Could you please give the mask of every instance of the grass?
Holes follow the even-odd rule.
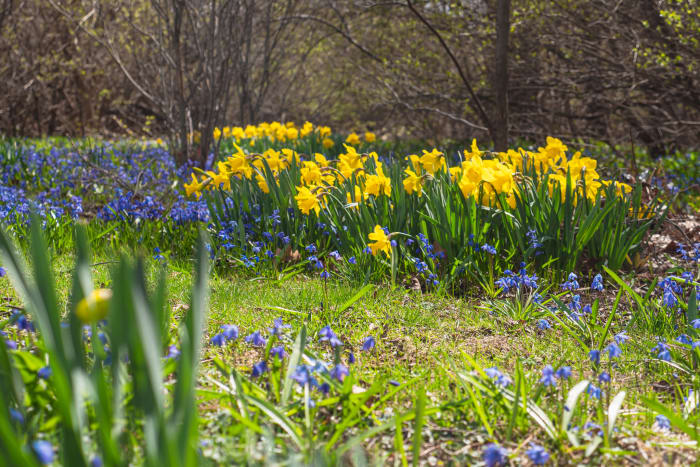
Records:
[[[241,338],[225,348],[206,346],[200,376],[200,391],[212,387],[208,378],[222,380],[216,366],[217,359],[247,375],[261,353],[242,342],[242,336],[270,327],[274,318],[283,318],[296,331],[306,322],[312,342],[321,328],[330,324],[348,349],[358,357],[353,369],[355,385],[365,388],[380,380],[383,394],[392,390],[391,380],[406,386],[379,406],[372,415],[379,422],[396,413],[413,409],[419,395],[425,392],[428,407],[440,407],[438,415],[428,416],[423,426],[420,455],[421,462],[473,463],[480,459],[484,443],[492,437],[479,418],[478,407],[468,403],[470,396],[455,377],[454,368],[468,372],[471,359],[483,368],[496,367],[509,376],[521,371],[535,384],[544,365],[571,365],[575,381],[596,378],[588,357],[574,337],[557,329],[542,332],[536,326],[493,314],[480,298],[457,298],[379,285],[373,286],[349,308],[341,308],[358,293],[356,284],[298,276],[283,281],[249,278],[216,269],[210,277],[210,305],[206,341],[224,324],[238,324]],[[616,366],[612,385],[606,389],[608,400],[621,389],[626,390],[625,405],[617,426],[623,436],[619,436],[614,448],[599,450],[586,459],[582,450],[567,448],[554,454],[558,462],[659,462],[693,462],[698,451],[668,443],[688,441],[685,436],[662,434],[652,428],[654,414],[642,409],[641,398],[673,400],[672,393],[690,381],[651,358],[646,343],[655,337],[642,329],[632,329],[623,359]],[[236,424],[228,409],[215,400],[200,401],[202,452],[214,464],[264,458],[258,447],[249,452],[230,438]],[[363,446],[370,460],[402,464],[401,458],[412,459],[413,424],[402,423],[399,437],[395,428],[370,439]],[[536,423],[519,421],[511,428],[509,418],[495,408],[486,415],[498,437],[514,429],[518,436],[501,442],[523,460],[528,440],[547,445],[547,438]],[[167,267],[167,303],[176,318],[186,309],[193,280],[190,261],[174,259]],[[68,303],[74,255],[62,254],[52,259],[61,304]],[[94,258],[93,279],[97,286],[110,286],[111,252],[103,252]],[[618,333],[635,312],[633,300],[623,298],[609,334]],[[556,414],[560,389],[539,390],[539,404]],[[4,306],[20,305],[6,278],[0,278],[0,288],[5,291]],[[598,321],[606,322],[615,296],[611,289],[603,298]],[[146,262],[149,288],[156,282],[159,263],[154,260]],[[378,343],[372,352],[361,352],[362,340],[372,334]],[[406,445],[399,449],[397,438]],[[323,352],[317,344],[313,350]]]

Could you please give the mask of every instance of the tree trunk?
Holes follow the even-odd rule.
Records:
[[[493,120],[493,131],[492,135],[496,151],[506,151],[508,147],[508,57],[510,20],[510,0],[497,0],[496,11],[496,30],[495,61],[493,83],[496,100],[495,117]]]

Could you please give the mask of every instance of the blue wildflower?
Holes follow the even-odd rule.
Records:
[[[597,387],[594,384],[590,383],[589,384],[587,388],[587,392],[590,396],[594,398],[599,399],[601,398],[602,393],[601,389]]]
[[[577,275],[573,272],[568,275],[568,280],[561,285],[562,290],[566,290],[573,291],[578,289],[579,288],[579,284],[577,280]]]
[[[273,327],[269,328],[269,332],[274,335],[281,335],[283,331],[281,330],[291,328],[291,325],[287,324],[285,324],[281,318],[275,318],[273,321]]]
[[[603,281],[601,274],[597,274],[595,275],[591,285],[591,289],[598,291],[602,291],[604,290]]]
[[[258,377],[262,375],[264,373],[268,371],[268,367],[266,362],[265,361],[261,361],[253,365],[252,372],[252,377]]]
[[[218,346],[220,347],[226,344],[226,340],[225,336],[221,333],[220,333],[212,337],[210,341],[212,345]]]
[[[239,336],[239,330],[237,326],[235,325],[223,324],[221,328],[223,332],[222,333],[226,339],[227,340],[234,340],[238,338]]]
[[[629,339],[629,337],[626,332],[627,331],[622,331],[614,336],[614,341],[619,345],[625,344]]]
[[[45,366],[38,370],[37,374],[39,378],[46,380],[50,378],[52,374],[52,370],[50,366]]]
[[[600,362],[600,351],[596,349],[594,349],[589,351],[588,355],[590,360],[597,366]]]
[[[9,408],[9,412],[10,418],[13,422],[23,425],[24,423],[24,418],[23,414],[19,411],[13,408]]]
[[[551,328],[551,326],[550,322],[546,319],[541,319],[536,323],[537,327],[541,330],[547,330]]]
[[[38,460],[42,464],[46,465],[52,463],[54,459],[54,450],[52,445],[50,442],[43,440],[37,440],[32,443],[32,449]]]
[[[555,373],[555,377],[558,379],[567,379],[571,376],[572,372],[571,367],[569,366],[563,366],[558,369],[557,369]]]
[[[287,354],[284,348],[284,345],[278,345],[280,346],[272,347],[270,350],[270,354],[273,356],[277,357],[280,361],[284,359],[287,355]]]
[[[546,464],[549,460],[550,456],[548,452],[541,446],[534,443],[530,443],[530,449],[526,451],[526,455],[531,461],[535,465],[542,465]]]
[[[670,421],[666,416],[660,414],[655,417],[655,422],[657,426],[660,430],[670,430],[671,426]]]
[[[170,345],[168,348],[168,354],[166,355],[166,359],[178,359],[181,353],[179,349],[178,349],[176,345]]]
[[[619,346],[615,343],[612,343],[607,346],[605,350],[607,351],[609,358],[610,359],[619,358],[622,354],[622,352]]]
[[[260,332],[261,331],[256,331],[251,334],[247,336],[246,335],[245,342],[246,342],[254,346],[261,347],[265,346],[267,341],[267,339],[263,338]]]
[[[611,380],[610,374],[604,371],[598,376],[598,378],[599,382],[604,383],[610,382]]]
[[[348,260],[348,263],[351,264],[355,265],[357,262],[355,256],[351,256]]]
[[[309,244],[311,245],[307,245],[305,248],[306,251],[311,254],[315,254],[317,251],[317,249],[315,245],[313,244]]]
[[[504,448],[499,445],[494,443],[490,443],[484,450],[483,455],[483,459],[487,467],[493,467],[503,465],[507,462],[508,451]]]
[[[345,377],[349,374],[349,370],[346,366],[341,363],[338,363],[330,372],[330,374],[331,378],[335,379],[341,382],[343,381]]]
[[[364,341],[362,347],[362,351],[367,351],[371,350],[375,347],[376,343],[375,338],[372,336],[368,336]]]
[[[554,371],[552,365],[546,365],[542,370],[542,376],[539,382],[546,386],[555,386],[556,388],[556,383]]]

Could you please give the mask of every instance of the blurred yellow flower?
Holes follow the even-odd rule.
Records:
[[[322,144],[325,149],[329,149],[333,147],[334,146],[334,142],[332,139],[328,138],[324,138],[322,142]]]
[[[376,136],[373,132],[369,132],[369,131],[365,133],[364,138],[367,143],[371,143],[375,142],[376,138]]]
[[[365,192],[377,197],[383,194],[386,196],[390,197],[391,193],[391,179],[384,175],[381,163],[377,166],[376,173],[377,174],[367,175],[365,185]]]
[[[405,191],[409,194],[417,193],[419,197],[422,196],[422,184],[423,178],[415,173],[412,169],[406,168],[404,172],[408,176],[403,180],[403,184]]]
[[[373,232],[369,233],[369,239],[373,242],[369,244],[372,254],[376,256],[380,251],[384,252],[388,257],[391,257],[391,242],[389,237],[380,225],[376,225]]]
[[[201,191],[206,185],[206,180],[198,181],[194,173],[191,174],[192,182],[184,185],[186,194],[186,196],[190,196],[195,195],[197,199],[201,196]]]
[[[348,136],[345,142],[351,145],[357,145],[360,143],[360,139],[358,135],[353,132],[348,135]]]

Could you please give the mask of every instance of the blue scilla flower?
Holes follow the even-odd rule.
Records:
[[[546,319],[543,318],[543,319],[538,320],[536,326],[537,324],[538,329],[543,330],[547,330],[551,328],[551,326],[550,322]]]
[[[246,342],[254,346],[261,347],[265,346],[267,341],[261,334],[260,331],[256,331],[251,334],[247,336],[246,335],[245,342]]]
[[[363,249],[363,253],[368,254],[372,254],[371,248],[368,246]]]
[[[670,421],[666,416],[660,414],[655,417],[655,422],[657,427],[661,430],[670,430],[671,426]]]
[[[178,349],[176,345],[170,345],[168,348],[168,352],[165,358],[167,359],[171,359],[175,360],[178,359],[181,353],[179,349]]]
[[[577,275],[573,272],[568,275],[568,280],[561,285],[562,290],[566,290],[573,291],[578,289],[579,288],[579,284],[577,280]]]
[[[594,385],[595,384],[590,383],[589,384],[587,388],[587,393],[592,397],[596,399],[600,399],[602,394],[602,390]]]
[[[315,254],[317,251],[317,249],[315,245],[314,244],[310,244],[305,247],[305,249],[306,251],[311,254]]]
[[[544,465],[548,462],[550,457],[549,453],[545,449],[545,448],[539,445],[534,443],[530,443],[530,448],[526,452],[527,456],[534,465]]]
[[[600,351],[596,349],[594,349],[589,351],[588,355],[590,360],[597,366],[600,362]]]
[[[253,378],[261,376],[264,373],[268,371],[268,367],[266,362],[265,361],[261,361],[255,364],[254,363],[251,374]]]
[[[349,370],[346,366],[341,363],[338,363],[330,372],[330,374],[331,378],[335,379],[341,382],[343,381],[345,377],[349,374]]]
[[[306,365],[299,365],[294,371],[290,377],[292,379],[297,382],[300,386],[304,386],[308,384],[312,385],[316,382],[309,369]]]
[[[275,357],[279,359],[280,361],[284,359],[287,355],[286,351],[285,350],[284,345],[278,345],[280,346],[272,347],[270,351],[270,355]]]
[[[51,443],[45,440],[37,440],[32,443],[32,449],[38,461],[43,465],[47,465],[53,462],[54,458],[54,451],[53,447]]]
[[[322,279],[326,279],[330,278],[330,274],[329,271],[325,270],[321,272],[320,277]]]
[[[237,326],[235,325],[225,324],[221,326],[222,333],[226,340],[234,340],[238,338],[239,336],[239,330]]]
[[[369,351],[373,349],[375,347],[376,343],[375,338],[372,336],[368,336],[364,341],[362,347],[362,351]]]
[[[0,267],[0,277],[4,277],[6,274],[6,270],[2,267]]]
[[[226,344],[226,340],[225,336],[221,333],[219,333],[212,337],[210,341],[212,345],[218,346],[220,347]]]
[[[484,371],[489,378],[492,379],[497,386],[505,387],[509,386],[512,382],[510,378],[502,373],[495,367],[491,367],[484,370]]]
[[[485,244],[481,246],[481,250],[488,253],[492,255],[496,255],[497,254],[497,250],[493,246],[486,244]]]
[[[14,422],[18,424],[23,425],[24,423],[24,418],[23,414],[19,411],[13,408],[9,408],[9,411],[10,419]]]
[[[490,443],[485,447],[483,454],[483,459],[485,463],[486,467],[494,467],[498,466],[505,465],[507,461],[508,452],[506,449],[495,443]]]
[[[50,366],[44,366],[38,370],[37,375],[40,378],[46,380],[50,378],[52,374],[52,370]]]
[[[563,366],[556,370],[556,371],[554,375],[556,379],[568,379],[571,377],[572,371],[570,366]]]
[[[671,361],[670,349],[668,345],[663,340],[659,340],[656,346],[652,349],[652,353],[655,353],[657,359],[665,361]]]
[[[270,334],[276,335],[280,335],[282,334],[284,329],[288,329],[292,326],[288,324],[285,324],[281,318],[275,318],[273,321],[273,327],[269,329]]]
[[[348,260],[348,263],[354,265],[357,263],[355,256],[351,256]]]
[[[546,386],[556,386],[555,374],[552,366],[547,364],[542,370],[542,376],[539,382]]]
[[[604,290],[603,281],[601,274],[597,274],[595,275],[591,285],[591,289],[598,291],[602,291]]]
[[[611,381],[610,373],[603,371],[598,377],[599,382],[602,383],[607,383]]]
[[[692,345],[693,343],[689,336],[688,336],[685,334],[680,334],[676,339],[677,342],[683,344],[688,345]]]
[[[581,296],[577,294],[573,296],[571,301],[568,305],[569,308],[573,311],[577,311],[582,309],[581,300]]]
[[[621,331],[621,332],[615,335],[614,337],[614,341],[619,345],[625,344],[629,339],[629,337],[626,332],[627,331]]]
[[[342,257],[341,256],[337,250],[336,250],[329,253],[329,257],[330,257],[336,261],[341,261]]]
[[[607,346],[605,350],[607,351],[609,359],[613,360],[612,359],[620,357],[622,355],[622,351],[619,346],[615,343],[612,343]]]
[[[90,467],[103,467],[103,465],[104,465],[102,460],[101,457],[97,456],[94,456],[90,462]]]
[[[356,361],[356,359],[353,352],[349,352],[348,357],[348,363],[351,365],[355,363]]]

